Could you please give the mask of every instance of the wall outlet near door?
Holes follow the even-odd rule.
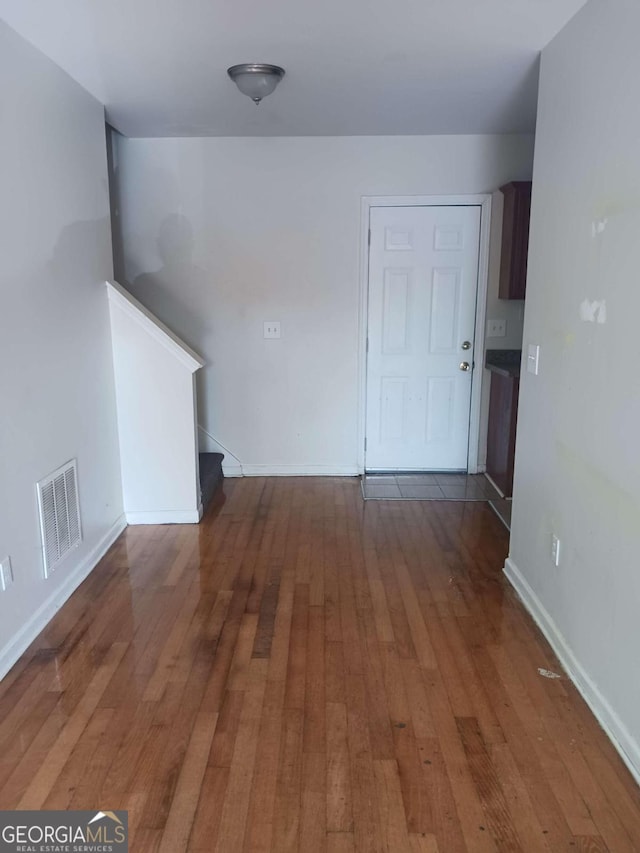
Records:
[[[558,536],[552,533],[551,551],[551,555],[553,562],[556,567],[559,566],[560,562],[561,545],[560,540]]]
[[[506,333],[506,319],[489,319],[487,322],[487,337],[492,338],[505,337]]]
[[[6,556],[0,563],[0,591],[6,591],[9,586],[13,583],[13,575],[10,557]]]
[[[279,339],[281,336],[280,322],[276,321],[268,321],[264,323],[264,339]]]

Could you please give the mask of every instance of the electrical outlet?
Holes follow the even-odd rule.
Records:
[[[555,566],[559,566],[560,562],[560,556],[561,544],[559,538],[554,534],[552,534],[551,555],[553,562]]]
[[[280,322],[274,321],[264,322],[264,339],[278,339],[281,337]]]
[[[9,555],[0,562],[0,591],[6,591],[9,586],[13,583],[13,574]]]
[[[487,337],[492,338],[505,337],[506,333],[506,319],[490,319],[487,323]]]

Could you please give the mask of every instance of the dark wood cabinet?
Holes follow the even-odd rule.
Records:
[[[525,298],[531,198],[531,182],[512,182],[500,187],[504,197],[504,207],[502,233],[502,245],[499,288],[499,298],[513,300]]]
[[[513,482],[519,382],[519,377],[502,375],[493,371],[491,378],[486,472],[506,498],[512,496]]]

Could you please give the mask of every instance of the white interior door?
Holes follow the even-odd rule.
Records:
[[[365,469],[369,470],[467,470],[481,212],[480,206],[417,206],[413,207],[372,207],[370,214],[370,225]]]

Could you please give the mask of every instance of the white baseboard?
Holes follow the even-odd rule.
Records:
[[[358,476],[358,469],[356,465],[350,466],[315,465],[298,465],[256,464],[252,465],[242,464],[243,476],[328,476],[353,477]]]
[[[343,476],[348,477],[357,476],[363,472],[357,465],[349,466],[315,465],[243,464],[232,452],[201,425],[199,423],[198,430],[199,452],[218,452],[224,455],[222,466],[223,473],[225,478],[236,478],[246,476]]]
[[[243,476],[243,469],[240,465],[231,463],[227,464],[223,460],[222,467],[223,474],[225,478],[238,478]]]
[[[484,475],[485,477],[498,493],[501,498],[505,500],[505,495],[503,491],[497,485],[489,474],[485,470]]]
[[[202,516],[202,507],[198,510],[186,511],[175,511],[171,510],[163,511],[135,512],[126,512],[126,520],[129,525],[151,525],[174,524],[198,524]]]
[[[0,652],[0,681],[4,677],[77,588],[86,578],[96,566],[127,525],[123,514],[112,526],[102,538],[67,577],[64,582],[35,612],[12,640]]]
[[[575,656],[564,637],[543,605],[511,558],[507,558],[504,569],[504,573],[516,591],[528,611],[546,638],[571,679],[618,752],[636,781],[640,785],[640,746]]]

